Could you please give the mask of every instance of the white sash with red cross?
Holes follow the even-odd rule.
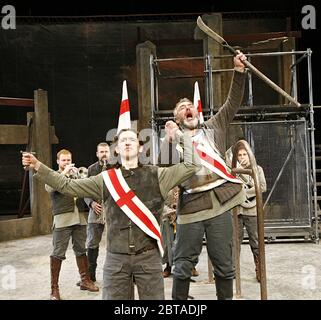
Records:
[[[193,142],[196,151],[199,156],[201,164],[211,171],[215,173],[222,178],[226,180],[234,183],[238,183],[242,184],[242,181],[241,181],[231,174],[228,168],[225,163],[225,162],[210,146],[206,147],[206,145],[195,140]]]
[[[127,216],[143,231],[152,238],[156,239],[161,256],[163,256],[164,252],[162,243],[162,239],[159,225],[155,217],[152,213],[144,204],[135,194],[130,188],[127,183],[122,174],[121,169],[117,169],[113,168],[106,171],[102,173],[105,184],[108,190],[116,203]]]

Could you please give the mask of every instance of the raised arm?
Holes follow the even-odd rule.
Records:
[[[216,126],[225,131],[229,125],[232,121],[240,106],[242,102],[243,98],[245,83],[245,75],[246,77],[245,69],[245,65],[241,62],[247,59],[243,53],[239,52],[237,56],[234,57],[234,71],[228,96],[226,101],[215,115],[207,121],[205,122],[205,126],[211,128],[214,126]]]
[[[165,131],[166,133],[164,139],[161,144],[160,149],[158,160],[160,166],[169,166],[171,165],[180,163],[180,155],[178,150],[177,149],[177,144],[178,142],[176,138],[176,133],[179,128],[178,128],[177,124],[172,121],[167,121],[165,125]]]
[[[62,174],[54,171],[43,164],[36,158],[32,154],[28,153],[22,153],[22,162],[23,166],[27,166],[29,169],[33,169],[38,172],[33,176],[40,180],[55,190],[63,194],[81,198],[90,197],[97,200],[101,198],[101,194],[103,189],[103,180],[101,176],[97,176],[88,178],[80,179],[72,179],[68,178]]]
[[[186,133],[183,134],[181,131],[177,130],[175,139],[183,150],[183,162],[166,168],[159,168],[158,174],[159,178],[161,192],[164,198],[166,198],[170,190],[174,187],[180,184],[195,174],[201,167],[200,161],[198,155],[194,152],[194,148],[192,144],[191,140],[188,134]]]

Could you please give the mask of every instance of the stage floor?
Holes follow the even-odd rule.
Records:
[[[29,238],[4,242],[0,242],[0,300],[49,300],[50,288],[50,276],[49,257],[52,247],[52,235],[46,235]],[[267,294],[269,299],[282,300],[308,299],[321,300],[321,245],[307,242],[266,243]],[[67,253],[67,259],[63,262],[60,275],[60,292],[63,300],[101,300],[101,292],[95,293],[80,290],[75,284],[79,279],[75,258],[70,244]],[[242,299],[249,300],[260,300],[260,287],[255,278],[254,264],[249,245],[245,242],[242,246],[241,259],[241,277]],[[199,277],[194,277],[190,287],[190,295],[196,300],[216,300],[215,285],[209,282],[207,254],[205,245],[203,249],[197,268],[200,273]],[[105,255],[105,239],[101,245],[97,271],[97,285],[101,288],[102,280],[102,271]],[[171,300],[172,277],[165,278],[165,296],[167,300]],[[138,300],[137,290],[135,296]]]

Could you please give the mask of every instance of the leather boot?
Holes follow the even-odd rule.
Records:
[[[192,272],[192,277],[196,277],[199,276],[200,273],[198,271],[195,267],[193,267]]]
[[[172,293],[172,299],[175,300],[187,300],[188,298],[189,289],[190,285],[190,280],[189,278],[185,279],[181,279],[177,278],[174,276],[173,280]]]
[[[88,270],[90,278],[93,282],[96,282],[96,276],[97,260],[99,252],[99,248],[92,249],[88,248],[87,252],[88,262],[88,266],[89,264]]]
[[[260,282],[261,276],[260,274],[259,259],[258,255],[253,255],[255,264],[255,268],[256,278],[258,282]]]
[[[233,279],[224,279],[220,277],[216,276],[215,275],[215,280],[216,290],[217,300],[232,300],[233,298]]]
[[[76,259],[79,272],[81,278],[80,289],[83,290],[87,290],[92,292],[96,292],[100,290],[99,289],[92,281],[89,276],[88,271],[88,263],[87,256],[85,255],[81,256],[77,256]]]
[[[53,300],[61,300],[60,296],[58,283],[59,275],[61,267],[62,260],[59,259],[55,257],[51,256],[50,259],[51,280],[51,290],[50,299]]]

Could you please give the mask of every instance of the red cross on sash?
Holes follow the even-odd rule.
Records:
[[[162,239],[159,225],[155,217],[152,213],[144,204],[135,194],[130,188],[127,183],[122,174],[121,170],[113,168],[106,171],[102,173],[105,184],[108,190],[116,203],[125,214],[143,231],[148,235],[153,238],[157,240],[158,247],[160,251],[161,256],[163,256],[164,252],[162,244]]]
[[[230,173],[229,170],[224,161],[212,148],[207,148],[202,144],[195,141],[193,143],[195,147],[195,149],[200,158],[200,160],[201,164],[211,171],[215,173],[222,178],[228,181],[241,184],[242,182]]]

